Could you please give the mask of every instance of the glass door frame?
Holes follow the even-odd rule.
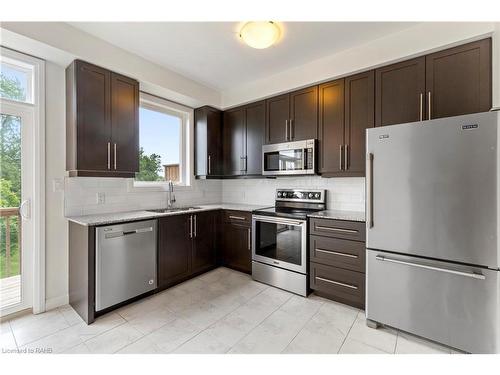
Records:
[[[19,61],[20,65],[32,67],[32,97],[28,96],[31,102],[20,102],[0,97],[0,111],[5,114],[21,117],[21,199],[22,233],[21,296],[21,303],[0,308],[0,317],[15,313],[19,311],[32,308],[33,313],[37,314],[45,311],[46,307],[45,278],[45,61],[4,47],[0,47],[0,58]]]
[[[298,220],[280,217],[253,215],[252,218],[252,260],[263,263],[304,274],[307,273],[307,220]],[[257,222],[260,222],[276,224],[289,225],[301,228],[301,264],[299,265],[263,256],[256,253],[257,249],[256,249],[258,241],[257,236]]]

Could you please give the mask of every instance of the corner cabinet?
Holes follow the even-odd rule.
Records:
[[[257,176],[262,174],[262,146],[264,142],[265,132],[265,102],[261,101],[244,106],[224,111],[223,131],[224,176]]]
[[[222,176],[223,172],[222,137],[222,112],[216,108],[205,106],[194,110],[194,129],[195,155],[194,159],[195,163],[195,176],[199,178],[216,178]]]
[[[197,274],[210,270],[217,265],[216,248],[217,219],[220,211],[206,211],[190,214],[182,214],[163,217],[159,219],[158,232],[158,288],[163,289],[188,279]]]
[[[118,177],[134,177],[139,170],[139,83],[132,79],[80,60],[75,60],[66,70],[66,104],[67,110],[66,149],[66,168],[70,176]]]
[[[325,177],[358,176],[365,176],[365,130],[374,126],[374,113],[375,109],[374,92],[374,71],[369,71],[319,85],[319,133],[318,137],[319,157],[319,172]]]

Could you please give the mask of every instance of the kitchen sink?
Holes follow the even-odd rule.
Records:
[[[145,210],[149,212],[160,213],[164,213],[175,212],[184,211],[197,210],[202,208],[200,207],[190,206],[192,207],[183,207],[167,208],[157,209],[153,209]]]

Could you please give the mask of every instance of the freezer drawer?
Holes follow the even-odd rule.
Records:
[[[137,222],[96,228],[96,303],[95,310],[99,311],[130,299],[155,289],[157,285],[156,268],[156,243],[157,221],[153,220]]]
[[[367,261],[366,314],[367,318],[471,353],[496,353],[500,352],[499,331],[499,271],[399,255],[382,251],[368,250]]]

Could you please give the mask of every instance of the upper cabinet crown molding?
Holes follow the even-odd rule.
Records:
[[[67,123],[66,168],[71,176],[120,177],[134,177],[139,168],[139,83],[135,80],[115,73],[108,70],[80,60],[76,60],[66,69]]]

